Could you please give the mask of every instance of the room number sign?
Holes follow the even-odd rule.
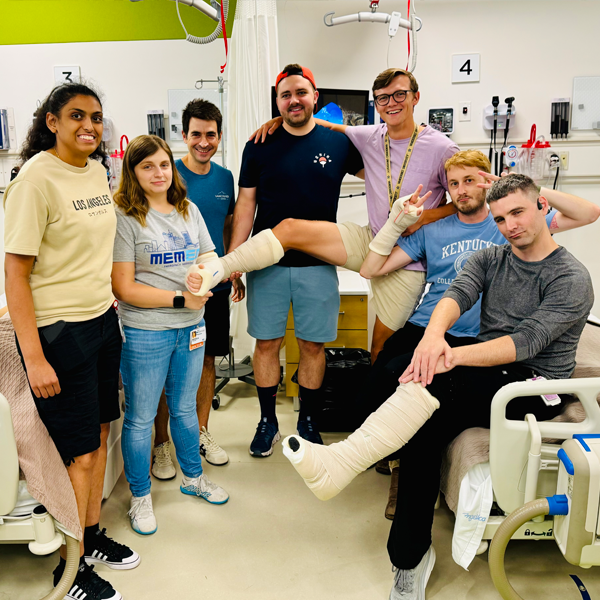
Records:
[[[452,56],[452,83],[475,82],[479,82],[480,78],[480,54],[460,54]]]

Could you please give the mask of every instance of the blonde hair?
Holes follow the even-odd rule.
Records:
[[[410,89],[413,93],[417,93],[419,89],[418,83],[412,73],[398,68],[391,68],[384,71],[377,76],[373,84],[372,91],[374,92],[379,89],[385,88],[392,83],[393,79],[400,75],[405,76],[410,80]]]
[[[461,168],[475,167],[487,173],[491,173],[491,165],[489,159],[481,151],[470,149],[471,150],[460,151],[451,156],[445,163],[445,171],[447,172],[452,167],[463,167]]]
[[[186,197],[187,193],[185,186],[175,166],[171,150],[164,140],[154,135],[140,135],[132,140],[127,146],[123,160],[122,175],[118,191],[114,196],[115,204],[121,208],[126,215],[134,217],[142,227],[146,227],[146,219],[149,209],[149,203],[142,188],[137,179],[134,168],[146,158],[154,154],[161,149],[165,151],[169,157],[172,170],[172,182],[167,192],[167,200],[187,221],[189,202]]]

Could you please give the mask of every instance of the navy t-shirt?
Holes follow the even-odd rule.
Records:
[[[224,245],[223,234],[225,221],[227,216],[233,214],[235,202],[233,174],[229,170],[213,162],[210,163],[210,171],[204,175],[195,173],[186,167],[182,160],[178,159],[175,163],[177,170],[184,180],[187,188],[187,198],[198,207],[203,218],[215,247],[215,252],[220,256],[224,255]],[[212,291],[218,291],[231,288],[231,283],[225,282],[215,287]]]
[[[345,135],[317,125],[305,136],[294,136],[281,127],[262,144],[247,143],[243,153],[239,182],[239,187],[256,188],[257,212],[254,224],[253,235],[265,229],[272,228],[286,218],[335,222],[341,185],[345,173],[355,174],[363,168],[362,157]],[[288,251],[277,265],[291,267],[313,266],[327,264],[318,259],[298,251]]]

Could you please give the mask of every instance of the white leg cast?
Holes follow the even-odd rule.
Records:
[[[368,246],[371,250],[383,256],[388,256],[393,249],[402,233],[419,219],[422,210],[410,204],[408,213],[404,213],[404,203],[412,197],[410,195],[398,199],[394,203],[387,221]]]
[[[412,382],[399,385],[395,393],[375,412],[370,415],[360,428],[343,441],[326,446],[311,443],[297,436],[288,436],[283,442],[283,452],[304,479],[307,486],[320,500],[327,500],[335,496],[343,489],[360,473],[364,471],[376,462],[391,454],[406,444],[439,407],[439,402],[420,384]]]
[[[270,228],[260,232],[230,253],[220,258],[213,252],[202,254],[197,259],[197,264],[204,264],[204,269],[199,269],[197,265],[193,265],[188,271],[188,275],[192,272],[200,274],[203,280],[200,290],[196,292],[190,292],[198,296],[204,295],[224,279],[229,278],[230,274],[237,271],[245,273],[262,269],[277,263],[285,254],[282,246]]]

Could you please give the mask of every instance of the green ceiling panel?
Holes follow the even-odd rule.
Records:
[[[184,39],[184,33],[177,16],[175,2],[171,0],[146,0],[135,2],[128,0],[0,0],[0,45],[83,42]],[[197,10],[180,3],[181,17],[189,33],[199,37],[210,35],[217,23]],[[231,36],[237,0],[230,0],[227,24],[227,37]]]

